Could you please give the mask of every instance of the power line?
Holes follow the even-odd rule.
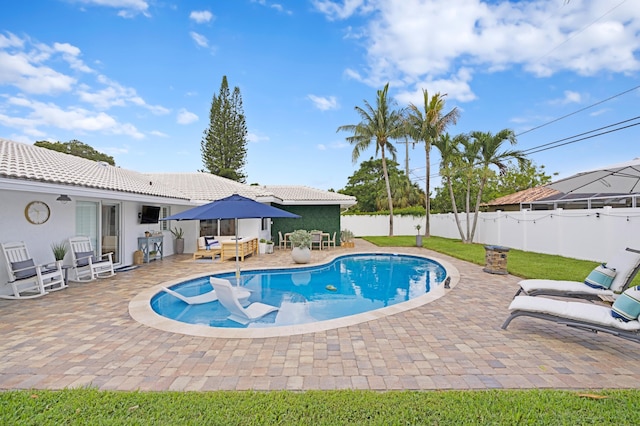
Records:
[[[640,115],[632,118],[615,123],[585,132],[581,133],[544,144],[521,151],[526,154],[531,153],[540,152],[540,148],[542,148],[572,139],[576,138],[608,128],[622,124],[639,119]],[[562,146],[566,144],[557,145],[557,146]]]
[[[520,133],[515,136],[520,136],[524,134],[528,133],[546,126],[579,113],[613,99],[638,89],[640,85],[634,87],[624,91],[605,99],[585,107],[573,112],[557,118],[550,121],[527,130]]]

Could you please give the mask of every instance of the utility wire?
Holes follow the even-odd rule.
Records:
[[[573,112],[557,118],[550,121],[527,130],[520,133],[515,136],[520,136],[551,124],[579,113],[613,99],[638,89],[640,85],[634,87],[617,94],[605,99],[585,107]]]

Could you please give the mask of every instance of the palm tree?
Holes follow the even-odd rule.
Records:
[[[443,178],[447,187],[452,204],[452,208],[459,233],[462,240],[464,240],[464,233],[461,226],[455,195],[453,189],[453,181],[454,175],[458,173],[459,165],[461,162],[461,154],[458,147],[467,136],[465,135],[459,135],[452,139],[447,132],[433,142],[433,146],[440,152],[441,160],[439,169],[439,173]]]
[[[375,110],[365,99],[363,107],[355,107],[356,112],[361,116],[361,122],[354,125],[345,125],[338,127],[337,131],[350,131],[353,135],[346,138],[347,142],[354,146],[352,154],[352,162],[356,162],[362,152],[368,149],[374,139],[376,143],[376,155],[380,152],[385,181],[389,210],[389,236],[393,236],[393,204],[385,151],[391,154],[394,162],[396,158],[396,150],[390,139],[400,138],[404,133],[401,111],[390,110],[387,96],[389,83],[387,83],[382,90],[378,90]]]
[[[488,173],[491,166],[496,166],[501,174],[505,172],[508,166],[506,161],[510,159],[516,159],[522,168],[526,160],[524,152],[516,150],[502,149],[503,143],[508,142],[514,146],[517,142],[515,133],[510,129],[503,129],[494,135],[490,132],[485,132],[475,131],[470,133],[471,143],[464,149],[469,151],[465,156],[468,162],[475,157],[474,166],[479,167],[480,179],[475,205],[474,213],[473,226],[469,232],[469,219],[467,222],[467,239],[463,242],[471,243],[473,240],[477,224],[479,210],[483,191],[489,175]],[[469,213],[469,200],[471,177],[467,182],[467,216]]]
[[[429,238],[430,232],[430,176],[431,172],[430,163],[430,153],[432,144],[439,139],[440,136],[450,124],[456,124],[459,117],[459,110],[455,107],[447,113],[443,114],[446,94],[437,93],[430,97],[427,90],[423,90],[423,104],[424,112],[419,108],[413,104],[409,104],[409,113],[407,118],[408,132],[411,137],[416,141],[424,143],[426,158],[425,197],[426,222],[425,231],[425,236]]]

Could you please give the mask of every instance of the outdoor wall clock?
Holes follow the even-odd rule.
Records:
[[[45,203],[41,201],[33,201],[26,205],[25,212],[25,216],[28,221],[33,224],[42,224],[48,221],[50,215],[50,211],[49,206]]]

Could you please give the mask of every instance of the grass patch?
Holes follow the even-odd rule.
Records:
[[[1,424],[48,425],[68,424],[185,425],[219,424],[224,425],[305,424],[322,425],[362,424],[373,425],[419,424],[423,425],[486,424],[499,425],[532,424],[640,424],[640,390],[612,390],[581,396],[581,392],[546,390],[506,391],[402,391],[382,392],[353,390],[292,392],[288,391],[256,392],[251,391],[241,392],[220,391],[214,392],[130,392],[100,391],[92,389],[70,389],[58,391],[8,391],[0,393],[0,420]]]
[[[510,274],[527,279],[532,278],[581,281],[600,263],[596,262],[576,259],[559,256],[510,249],[507,255],[507,269]],[[431,236],[423,239],[423,247],[462,260],[481,265],[485,265],[485,244],[465,244],[458,240]],[[366,240],[378,246],[395,247],[415,247],[415,236],[377,237],[362,237]]]

